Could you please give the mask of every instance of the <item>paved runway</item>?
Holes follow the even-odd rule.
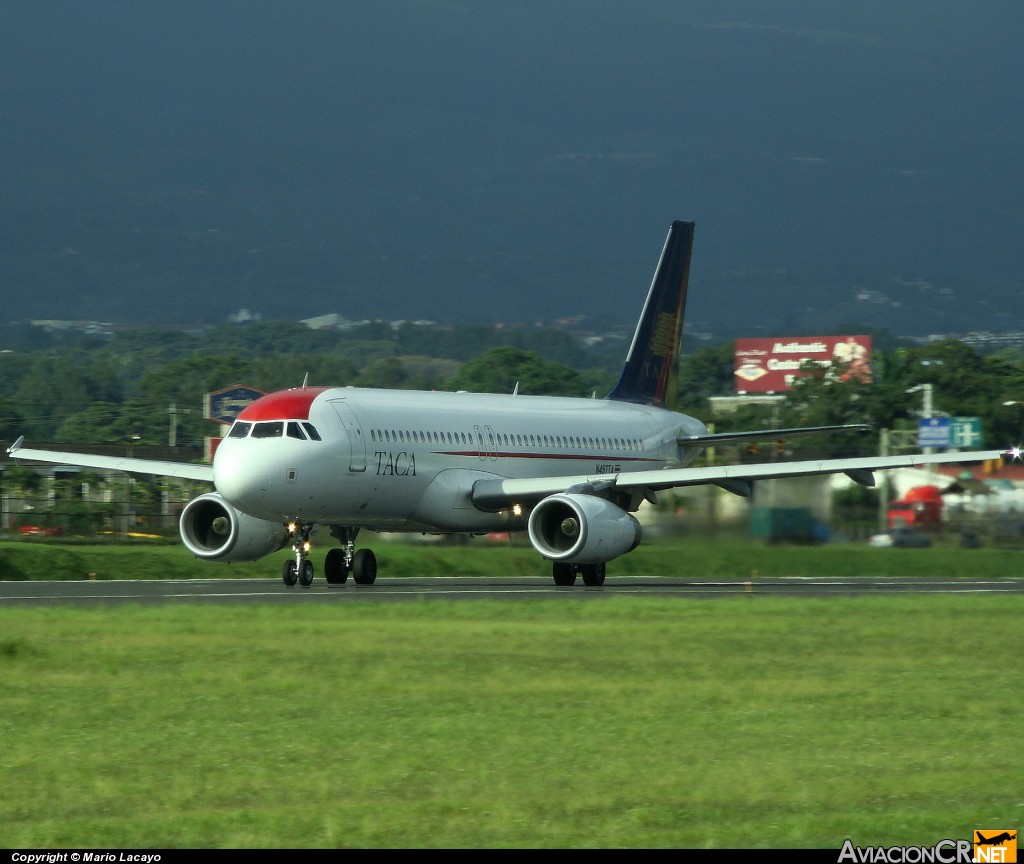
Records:
[[[0,581],[0,608],[30,605],[83,607],[98,604],[215,603],[328,603],[377,601],[503,599],[545,598],[559,601],[586,600],[627,595],[696,599],[738,595],[811,597],[920,592],[961,593],[1024,593],[1024,577],[982,581],[958,579],[781,578],[746,581],[712,581],[659,577],[642,578],[634,577],[609,578],[603,587],[558,587],[548,578],[436,577],[432,578],[380,578],[373,586],[360,586],[352,582],[334,587],[319,579],[310,588],[285,587],[279,579],[244,579],[140,580],[24,582]]]

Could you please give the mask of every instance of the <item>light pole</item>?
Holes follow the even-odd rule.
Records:
[[[929,420],[933,415],[933,392],[931,383],[925,383],[910,388],[905,391],[908,395],[917,392],[923,392],[922,407],[921,416]]]
[[[923,391],[921,416],[927,420],[931,419],[934,413],[933,400],[933,392],[931,383],[924,383],[908,389],[905,392],[909,394]],[[932,469],[930,463],[926,467],[927,483],[932,484]],[[924,454],[930,454],[934,452],[934,447],[923,447]]]
[[[1020,444],[1018,444],[1007,449],[1007,455],[1010,456],[1013,462],[1022,458],[1022,448]],[[1016,400],[1006,400],[1002,402],[1003,407],[1018,406],[1024,406],[1024,403]]]

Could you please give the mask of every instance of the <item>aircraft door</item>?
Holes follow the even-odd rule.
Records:
[[[495,433],[490,425],[485,425],[484,429],[489,446],[489,456],[491,461],[497,461],[497,442]]]
[[[474,425],[478,447],[478,455],[482,462],[487,459],[487,453],[483,430],[480,425]]]
[[[344,400],[332,400],[331,404],[341,420],[350,442],[349,471],[354,472],[366,472],[366,449],[365,438],[361,425],[350,405]]]
[[[478,447],[478,454],[481,461],[496,461],[497,455],[495,434],[491,426],[487,425],[483,427],[476,425],[474,426]]]

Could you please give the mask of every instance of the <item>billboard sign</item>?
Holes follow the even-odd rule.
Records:
[[[823,369],[827,379],[841,381],[856,378],[863,381],[871,381],[871,336],[852,336],[793,337],[773,338],[741,338],[735,340],[734,359],[734,379],[736,392],[740,394],[763,393],[778,393],[789,389],[797,378],[806,373],[809,365]]]
[[[225,425],[231,425],[242,410],[261,396],[266,395],[264,391],[241,385],[237,385],[233,387],[208,393],[204,396],[204,417]]]

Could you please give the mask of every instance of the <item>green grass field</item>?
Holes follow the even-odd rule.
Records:
[[[615,576],[655,575],[700,579],[743,579],[785,576],[859,576],[898,577],[939,576],[983,579],[1017,576],[1024,570],[1024,550],[993,547],[966,549],[951,541],[922,549],[875,549],[864,543],[836,543],[817,546],[770,545],[746,538],[718,540],[694,537],[650,541],[608,564],[608,584],[613,586]],[[256,562],[229,564],[196,560],[180,543],[93,543],[42,539],[0,541],[0,580],[159,579],[279,577],[282,564],[291,553],[286,550]],[[490,543],[478,537],[467,545],[398,542],[388,536],[367,534],[359,539],[374,548],[379,562],[379,576],[550,576],[550,566],[527,544]],[[334,542],[328,539],[316,546],[311,557],[321,577],[324,553]]]
[[[974,827],[1018,828],[1023,821],[1019,682],[1024,598],[1014,595],[891,595],[836,599],[779,598],[753,593],[699,600],[607,596],[601,603],[539,600],[371,604],[50,608],[0,608],[0,844],[14,848],[496,848],[839,848],[848,837],[857,845],[931,845],[945,838],[969,838]],[[175,548],[107,550],[127,571],[142,559],[153,574],[172,570]],[[714,563],[725,571],[750,570],[749,551],[726,546]],[[378,557],[403,567],[426,550],[382,546]],[[672,567],[711,568],[702,550]],[[481,549],[482,553],[533,556],[527,549]],[[782,563],[760,555],[757,564],[769,573]],[[430,548],[430,556],[461,555],[467,550]],[[194,576],[218,569],[189,560]],[[891,556],[935,550],[870,550]],[[79,563],[100,559],[85,547]],[[909,569],[942,567],[942,558]]]

